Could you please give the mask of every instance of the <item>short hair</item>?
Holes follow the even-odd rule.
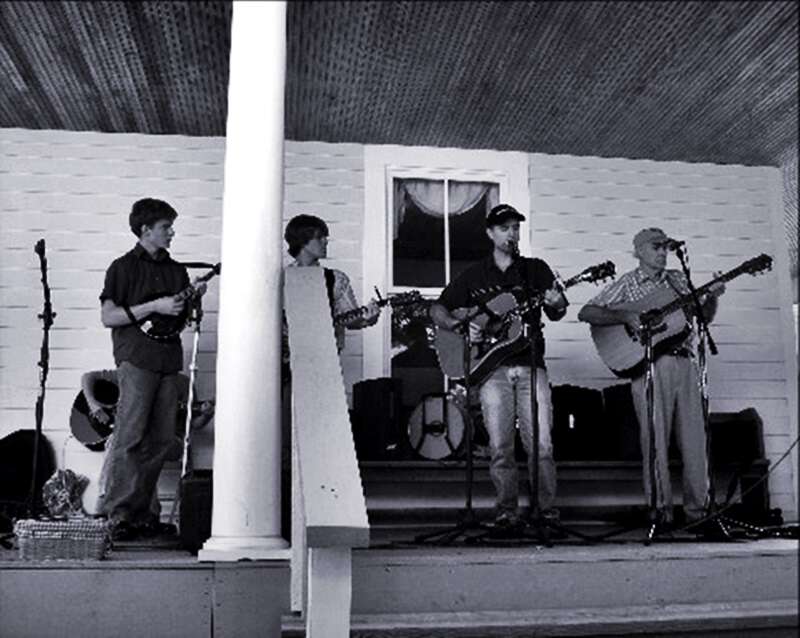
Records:
[[[284,234],[284,238],[288,245],[288,252],[292,257],[296,257],[307,243],[313,239],[321,237],[327,237],[329,234],[328,225],[320,218],[312,215],[301,214],[292,218],[287,225]]]
[[[137,237],[141,237],[141,229],[143,225],[150,226],[163,219],[173,222],[177,218],[178,214],[171,205],[164,201],[158,199],[148,198],[137,200],[133,205],[129,217],[129,224],[132,231]]]

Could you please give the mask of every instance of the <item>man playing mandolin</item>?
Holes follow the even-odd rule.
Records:
[[[186,269],[171,258],[168,249],[175,233],[172,225],[178,213],[163,200],[145,198],[134,203],[129,218],[129,226],[139,240],[134,248],[112,262],[106,272],[104,287],[100,296],[102,324],[112,330],[112,341],[120,394],[117,406],[115,434],[109,454],[113,457],[100,513],[107,516],[113,540],[130,540],[140,536],[142,529],[151,525],[150,501],[163,465],[173,443],[179,399],[176,378],[183,365],[183,350],[179,334],[185,322],[187,298],[204,294],[206,285],[191,287]],[[144,331],[144,322],[172,327],[152,333]]]
[[[533,339],[524,338],[524,343],[501,362],[479,387],[479,395],[486,429],[490,439],[490,473],[496,492],[496,526],[504,528],[518,527],[518,474],[515,456],[515,425],[519,426],[521,438],[533,472],[538,465],[538,500],[541,514],[547,519],[557,519],[558,513],[554,506],[556,487],[556,474],[551,441],[552,411],[551,394],[544,361],[545,342],[542,332],[540,306],[521,317]],[[492,253],[484,260],[472,265],[444,289],[436,303],[431,306],[431,317],[437,326],[450,331],[463,329],[462,320],[453,313],[458,309],[478,306],[490,300],[492,295],[482,291],[515,290],[520,304],[524,303],[526,290],[532,295],[543,292],[543,310],[550,320],[557,321],[565,315],[568,303],[549,266],[541,259],[519,257],[517,248],[520,235],[520,222],[526,218],[510,205],[501,204],[491,209],[486,218],[486,232],[493,245]],[[530,341],[535,343],[536,383],[539,430],[539,458],[537,464],[532,457],[531,380]],[[477,343],[483,336],[470,324],[471,335]],[[490,318],[485,331],[490,332],[497,318]]]
[[[654,350],[656,356],[654,366],[654,407],[656,502],[656,523],[668,527],[673,519],[671,486],[668,462],[668,449],[674,416],[678,444],[683,460],[683,502],[688,524],[697,521],[705,515],[708,483],[705,428],[697,365],[694,360],[694,332],[688,328]],[[658,298],[666,292],[667,296],[679,297],[690,293],[685,275],[680,270],[666,269],[669,238],[660,228],[646,228],[637,233],[633,239],[634,255],[640,263],[637,268],[621,276],[587,303],[578,314],[579,320],[598,326],[625,325],[633,339],[637,339],[642,327],[640,306],[647,307],[647,300]],[[650,434],[648,426],[645,375],[646,371],[642,365],[634,371],[631,386],[634,405],[640,427],[640,442],[643,459],[643,482],[647,502],[651,503]],[[725,291],[723,283],[711,287],[701,301],[704,318],[708,322],[712,321],[717,309],[717,297]],[[687,311],[686,320],[692,320]]]

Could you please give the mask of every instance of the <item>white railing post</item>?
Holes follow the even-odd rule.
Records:
[[[292,375],[292,519],[292,610],[304,612],[307,637],[312,638],[347,638],[350,632],[351,588],[351,548],[369,546],[369,532],[365,500],[353,440],[340,362],[338,356],[322,268],[286,268],[284,294]]]

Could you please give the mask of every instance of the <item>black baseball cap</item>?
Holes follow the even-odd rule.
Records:
[[[486,220],[486,226],[487,228],[504,223],[510,219],[515,219],[521,221],[525,221],[525,216],[518,212],[513,206],[506,204],[499,204],[491,209],[487,215]]]

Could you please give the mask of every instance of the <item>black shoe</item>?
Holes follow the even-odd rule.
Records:
[[[718,520],[712,519],[708,519],[693,523],[687,526],[687,531],[695,534],[699,540],[708,541],[726,541],[731,539],[731,538],[724,526]]]
[[[109,529],[112,542],[123,542],[135,540],[139,537],[139,530],[128,522],[123,520],[111,524]]]
[[[508,511],[501,511],[496,517],[494,523],[495,528],[503,530],[510,530],[519,528],[521,524],[519,517],[514,512]]]
[[[163,536],[173,536],[177,534],[177,527],[172,524],[157,522],[151,522],[138,526],[136,528],[141,536],[145,538],[151,538]]]

